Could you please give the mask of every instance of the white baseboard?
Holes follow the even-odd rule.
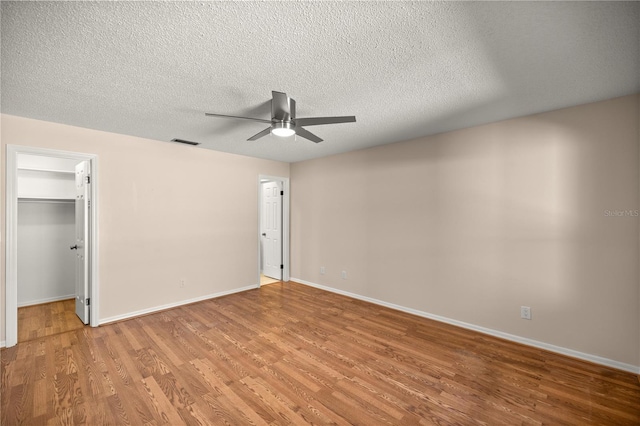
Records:
[[[314,283],[294,277],[289,279],[295,282],[342,295],[418,316],[449,324],[507,340],[557,353],[563,355],[584,360],[605,366],[629,372],[636,374],[640,374],[640,366],[633,365],[594,355],[589,354],[531,339],[507,333],[460,321],[437,315],[398,305],[372,298]]]
[[[225,291],[198,297],[168,304],[145,309],[128,313],[100,319],[99,324],[102,325],[114,322],[128,319],[177,307],[193,303],[224,296],[249,290],[256,289],[256,284],[244,287]]]
[[[0,348],[2,348],[6,347],[6,342],[4,341],[0,341]]]
[[[31,306],[58,301],[64,300],[73,299],[75,298],[75,294],[69,294],[71,295],[58,296],[47,298],[35,300],[24,302],[19,302],[17,306],[20,308],[21,307]]]

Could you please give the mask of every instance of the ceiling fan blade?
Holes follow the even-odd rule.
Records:
[[[295,130],[297,135],[307,139],[313,142],[318,143],[323,141],[324,140],[320,138],[314,134],[306,130],[301,127],[296,126]]]
[[[251,141],[256,140],[270,134],[271,130],[271,127],[269,127],[267,128],[253,136],[246,140]]]
[[[249,117],[226,115],[210,113],[205,113],[206,116],[208,116],[226,118],[240,119],[256,121],[266,123],[271,123],[271,120],[262,119]]]
[[[284,93],[280,92],[272,91],[272,116],[274,120],[281,121],[289,121],[295,117],[295,100],[291,99]]]
[[[339,117],[319,117],[299,118],[295,120],[296,125],[303,126],[321,125],[328,124],[346,123],[351,122],[355,122],[356,120],[355,116],[341,116]]]

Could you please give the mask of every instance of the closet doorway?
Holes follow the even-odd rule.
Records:
[[[20,324],[20,341],[25,340],[25,336],[38,337],[81,327],[85,324],[97,325],[97,285],[96,226],[97,214],[95,170],[97,166],[97,157],[93,155],[15,146],[7,146],[7,186],[6,311],[6,347],[13,346],[18,340],[18,318],[29,323]]]

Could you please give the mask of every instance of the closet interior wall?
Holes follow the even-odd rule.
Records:
[[[75,291],[75,252],[69,249],[75,239],[75,160],[69,160],[21,154],[18,158],[18,307],[25,306],[73,298]]]

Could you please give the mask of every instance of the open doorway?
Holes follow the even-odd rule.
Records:
[[[289,265],[288,261],[289,253],[288,239],[289,231],[289,182],[288,178],[265,176],[260,175],[259,180],[259,199],[258,203],[259,219],[258,252],[259,256],[258,274],[259,278],[258,285],[262,285],[289,280]]]
[[[97,299],[97,198],[96,179],[97,159],[95,155],[8,145],[7,150],[6,234],[6,296],[5,301],[6,323],[6,347],[13,346],[18,342],[18,310],[20,306],[20,318],[29,318],[29,332],[20,331],[20,342],[27,336],[39,337],[39,333],[48,333],[42,329],[34,312],[40,313],[43,324],[48,323],[51,332],[68,328],[75,329],[87,324],[98,326]],[[60,324],[52,324],[57,318]]]

